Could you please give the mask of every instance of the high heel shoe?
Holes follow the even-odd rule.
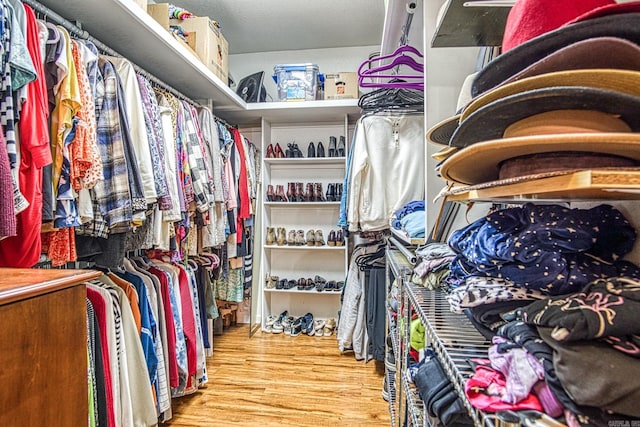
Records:
[[[313,183],[307,183],[305,187],[304,201],[308,202],[312,202],[315,201]]]
[[[287,193],[286,194],[288,198],[289,201],[295,201],[295,183],[291,182],[289,182],[288,185]]]
[[[273,185],[269,184],[267,187],[267,191],[266,195],[267,201],[274,201],[275,196],[274,189]]]
[[[271,227],[267,227],[266,244],[267,245],[274,245],[276,241],[276,235],[275,228]]]
[[[332,229],[329,233],[327,240],[327,244],[330,246],[335,246],[336,244],[336,232],[333,230]]]
[[[329,137],[328,153],[328,157],[336,157],[336,137],[332,136]]]
[[[284,227],[278,227],[277,230],[276,242],[278,246],[282,246],[286,244],[286,231]]]
[[[316,156],[319,157],[325,157],[325,150],[324,146],[321,141],[319,142],[318,142],[316,150]]]
[[[335,201],[340,201],[342,200],[343,188],[343,183],[336,183],[335,186]]]
[[[281,147],[278,142],[276,144],[273,151],[274,153],[275,158],[284,158],[285,156]]]
[[[297,202],[304,202],[305,200],[303,188],[303,183],[297,182],[299,183],[295,183],[295,195],[294,200]]]
[[[295,241],[296,245],[305,245],[306,243],[305,239],[304,232],[303,230],[297,230],[296,234],[295,235]]]
[[[345,138],[344,136],[340,136],[339,138],[339,142],[337,146],[337,157],[344,157],[345,155]]]
[[[306,242],[307,246],[315,246],[315,231],[312,229],[311,229],[307,231],[306,236]]]
[[[283,202],[287,202],[288,200],[286,194],[285,196],[283,185],[276,185],[275,198],[274,196],[275,201]]]
[[[293,143],[292,145],[293,157],[296,158],[302,158],[304,157],[302,152],[299,148],[297,143]]]
[[[287,235],[287,245],[293,246],[296,245],[296,234],[295,230],[289,230],[289,231]]]
[[[326,244],[325,243],[322,230],[316,230],[314,236],[315,246],[323,246]]]
[[[344,237],[342,229],[340,229],[336,232],[335,245],[338,246],[343,246],[344,244]]]
[[[270,143],[267,147],[265,158],[274,158],[275,156],[275,155],[272,143],[271,145]]]
[[[316,151],[315,146],[313,142],[310,142],[308,148],[308,152],[307,157],[310,158],[315,158],[316,156]]]
[[[326,201],[335,201],[335,184],[331,183],[332,184],[328,184],[327,188],[326,197]]]
[[[324,198],[322,187],[322,183],[314,183],[313,186],[313,192],[314,200],[318,202],[324,202],[325,200],[325,196]]]

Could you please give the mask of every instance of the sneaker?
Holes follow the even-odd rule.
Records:
[[[284,319],[288,316],[288,311],[285,310],[285,311],[281,313],[278,317],[273,323],[271,328],[271,332],[275,334],[278,334],[283,332],[284,331],[284,327],[283,323]]]
[[[308,313],[303,316],[302,327],[302,332],[308,335],[308,336],[312,336],[315,334],[314,321],[312,313]]]
[[[295,320],[293,316],[287,316],[282,322],[284,334],[287,335],[291,335],[292,331],[292,326]]]
[[[323,331],[325,324],[325,320],[317,319],[314,322],[314,333],[316,337],[322,337],[323,335]]]
[[[295,319],[291,325],[290,334],[288,334],[294,337],[295,337],[301,334],[303,331],[305,324],[305,318],[303,317],[297,317],[299,318]]]

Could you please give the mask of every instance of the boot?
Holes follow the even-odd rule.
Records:
[[[331,183],[332,184],[328,184],[328,188],[326,194],[326,200],[329,201],[335,201],[335,184]]]
[[[276,241],[276,236],[275,229],[272,227],[267,227],[266,245],[274,245]]]
[[[340,136],[339,138],[339,142],[337,146],[337,157],[344,157],[345,155],[345,138],[344,136]]]
[[[287,245],[293,246],[296,245],[296,233],[293,229],[289,231],[287,235]]]
[[[283,185],[276,185],[275,197],[275,201],[283,202],[287,202],[288,200],[286,194],[285,196]]]
[[[292,145],[293,157],[296,158],[302,158],[304,157],[302,152],[299,148],[297,143],[293,143]]]
[[[311,183],[307,183],[305,189],[305,193],[304,198],[306,202],[311,202],[315,201],[314,192],[314,185]]]
[[[342,229],[339,229],[336,233],[336,238],[335,242],[336,246],[343,246],[344,244],[344,238]]]
[[[304,198],[303,183],[297,182],[299,183],[295,183],[296,187],[295,188],[295,201],[298,202],[305,202]]]
[[[321,141],[317,143],[316,156],[319,157],[325,157],[325,150],[324,146]]]
[[[306,242],[305,241],[304,231],[302,230],[297,230],[296,234],[295,235],[295,241],[296,245],[305,245]]]
[[[274,201],[275,197],[274,189],[273,185],[269,184],[267,187],[267,191],[266,195],[267,201]]]
[[[320,202],[324,202],[325,200],[323,193],[322,187],[322,183],[314,183],[313,186],[313,190],[314,200]]]
[[[329,139],[330,140],[328,148],[328,157],[335,157],[337,156],[336,149],[336,137],[332,136],[330,136]]]
[[[314,246],[315,244],[315,234],[314,230],[311,229],[307,231],[306,236],[306,244],[309,246]]]
[[[308,153],[307,157],[310,158],[315,158],[316,156],[316,151],[315,146],[313,142],[310,142],[308,148]]]
[[[277,233],[276,242],[278,246],[282,246],[285,245],[286,241],[286,231],[284,227],[278,227],[277,229]]]
[[[325,243],[322,230],[316,230],[314,238],[315,244],[315,246],[323,246],[326,244]]]
[[[285,154],[286,156],[286,158],[293,158],[294,156],[293,148],[293,144],[292,143],[288,143],[287,145],[288,147]]]
[[[327,242],[329,246],[335,246],[336,244],[336,232],[333,230],[331,230],[328,236]]]
[[[289,201],[295,201],[295,183],[291,182],[289,182],[288,185],[287,193],[286,194],[288,198]]]

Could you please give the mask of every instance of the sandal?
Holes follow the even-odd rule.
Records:
[[[326,321],[320,319],[316,319],[314,322],[314,333],[316,337],[322,337],[323,335],[323,329],[325,325]]]
[[[327,320],[323,329],[323,336],[327,337],[332,336],[336,326],[336,320],[332,318]]]
[[[308,335],[309,336],[313,336],[315,332],[314,325],[313,315],[310,313],[308,313],[303,316],[302,327],[303,325],[302,332]]]
[[[343,281],[338,281],[337,283],[336,281],[336,286],[334,290],[340,292],[341,292],[344,286],[345,282]]]

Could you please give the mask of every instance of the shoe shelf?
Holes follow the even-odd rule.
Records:
[[[265,207],[293,207],[297,208],[304,207],[331,207],[340,206],[340,201],[308,202],[277,202],[273,201],[273,202],[266,201],[264,203]]]
[[[319,246],[299,245],[295,246],[289,245],[265,245],[264,248],[270,250],[282,249],[283,250],[295,250],[328,251],[341,251],[346,250],[346,245],[338,246]]]
[[[489,415],[473,407],[465,397],[464,386],[467,378],[474,374],[468,360],[472,358],[486,358],[490,342],[480,334],[466,316],[450,312],[449,304],[441,291],[431,291],[411,283],[405,282],[403,286],[411,304],[421,320],[425,330],[426,337],[438,356],[446,373],[457,391],[476,426],[495,426]]]
[[[284,166],[295,166],[295,167],[315,165],[321,165],[326,166],[331,165],[344,166],[346,160],[345,157],[316,157],[312,158],[268,158],[264,159],[265,163],[271,165],[271,167]]]
[[[310,295],[308,294],[320,295],[339,296],[343,293],[340,291],[318,291],[314,289],[310,290],[286,289],[277,289],[273,288],[271,289],[265,288],[263,292],[274,293],[288,293],[303,294]]]

